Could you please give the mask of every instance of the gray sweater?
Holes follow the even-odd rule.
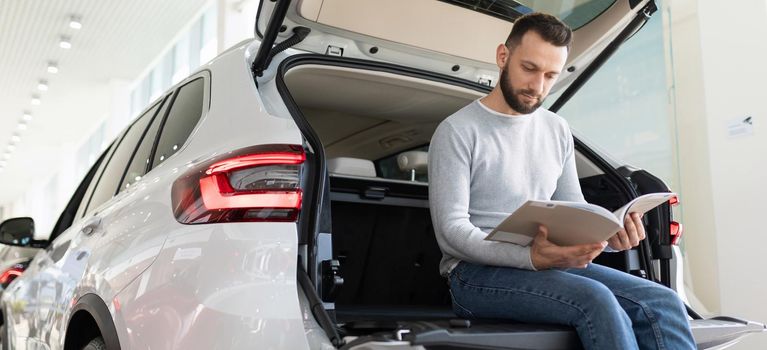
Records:
[[[484,241],[485,236],[506,217],[529,199],[584,201],[575,168],[573,137],[566,121],[550,111],[540,108],[528,115],[513,116],[495,112],[476,100],[443,121],[438,127],[431,140],[428,163],[430,207],[437,240],[443,253],[439,271],[445,276],[461,260],[478,264],[534,269],[530,256],[530,248],[503,242]]]

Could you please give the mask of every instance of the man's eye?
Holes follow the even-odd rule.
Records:
[[[526,71],[533,71],[534,69],[534,68],[526,66],[523,66],[523,69]]]

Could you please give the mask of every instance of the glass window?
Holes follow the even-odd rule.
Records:
[[[558,112],[578,134],[621,161],[647,170],[662,179],[673,189],[678,182],[675,155],[675,137],[672,127],[673,123],[672,104],[667,94],[666,65],[664,60],[668,53],[664,48],[662,15],[652,16],[643,29],[622,46]],[[551,96],[545,100],[545,105],[551,105],[558,96]]]
[[[202,111],[204,94],[204,81],[201,77],[180,88],[173,102],[169,113],[163,126],[157,149],[155,153],[151,169],[153,168],[168,158],[181,148],[199,120],[202,115]]]
[[[118,145],[103,171],[95,188],[88,205],[87,204],[86,212],[94,209],[114,196],[117,191],[118,187],[127,165],[133,155],[137,145],[160,104],[156,103],[135,122],[128,130],[123,138]]]
[[[79,204],[78,208],[74,217],[74,220],[83,216],[87,207],[89,200],[97,182],[98,177],[103,171],[106,165],[107,159],[111,158],[113,151],[114,153],[115,146],[122,137],[122,133],[116,140],[104,153],[103,160],[99,160],[98,168],[94,174],[93,180],[89,182],[87,189],[83,195],[83,199]]]
[[[560,19],[575,30],[588,23],[598,16],[613,4],[616,0],[552,0],[548,1],[530,0],[440,0],[445,2],[513,22],[519,17],[530,12],[541,12],[553,15]]]
[[[152,121],[152,122],[145,134],[139,142],[139,144],[123,179],[118,192],[125,190],[138,181],[145,175],[148,166],[151,159],[151,152],[164,115],[167,109],[168,103],[165,103]]]
[[[201,64],[213,59],[217,53],[217,39],[216,37],[217,11],[216,5],[208,9],[201,19],[201,38],[200,59]]]
[[[190,72],[190,45],[189,34],[187,33],[181,37],[174,47],[173,52],[173,70],[171,83],[176,84],[188,76]]]
[[[100,156],[96,163],[92,165],[75,191],[65,208],[62,212],[53,228],[48,241],[53,241],[60,233],[69,228],[76,218],[80,218],[77,214],[80,210],[84,210],[85,205],[83,199],[88,189],[93,188],[89,185],[96,181],[92,181],[95,175],[109,152],[109,149]]]
[[[403,151],[385,158],[383,158],[375,162],[376,164],[377,172],[381,177],[391,179],[407,180],[410,181],[412,176],[410,172],[400,170],[397,159],[398,155],[406,151]],[[416,174],[415,179],[417,181],[424,182],[428,182],[428,174]],[[424,146],[409,150],[410,151],[419,151],[428,152],[429,145]]]

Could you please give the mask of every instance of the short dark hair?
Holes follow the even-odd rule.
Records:
[[[540,35],[545,41],[559,47],[566,46],[569,52],[572,40],[572,31],[569,26],[554,16],[538,12],[534,12],[518,17],[514,23],[511,31],[505,43],[508,48],[512,49],[519,45],[524,35],[529,31],[534,31]]]

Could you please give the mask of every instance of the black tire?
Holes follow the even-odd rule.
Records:
[[[92,340],[86,345],[81,349],[83,350],[106,350],[107,348],[105,343],[102,337],[98,337]]]

